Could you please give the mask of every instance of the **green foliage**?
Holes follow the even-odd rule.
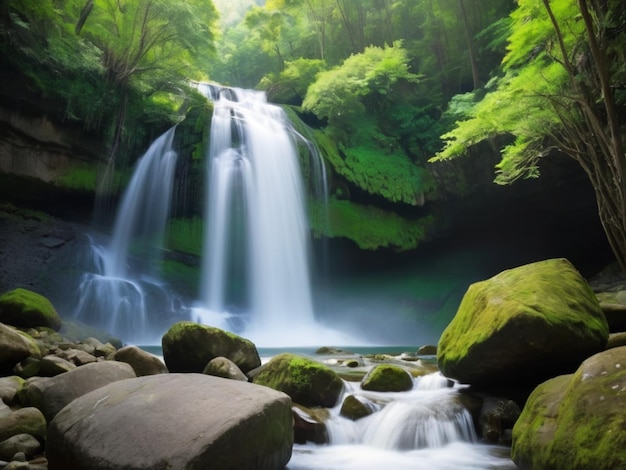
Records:
[[[341,66],[319,74],[315,83],[310,86],[302,105],[304,110],[311,111],[319,118],[328,119],[331,124],[346,120],[355,115],[362,113],[364,109],[362,98],[371,95],[387,95],[395,83],[401,79],[417,83],[419,76],[409,72],[407,52],[402,48],[401,42],[397,42],[391,47],[367,47],[363,53],[353,55],[346,59]]]
[[[406,219],[392,212],[381,209],[374,206],[365,206],[331,197],[326,207],[323,202],[317,201],[311,202],[310,209],[311,226],[316,236],[341,237],[352,240],[363,250],[375,250],[381,248],[391,248],[398,251],[410,250],[416,248],[423,240],[427,239],[435,224],[434,216],[429,216],[413,220]]]
[[[563,58],[555,43],[555,31],[541,1],[535,0],[523,0],[512,14],[511,30],[508,41],[508,53],[504,59],[505,75],[499,79],[492,81],[485,97],[471,108],[458,108],[459,98],[453,101],[449,113],[465,119],[458,122],[455,128],[442,136],[446,143],[444,149],[436,155],[433,161],[452,158],[465,154],[468,147],[500,135],[511,135],[515,137],[514,143],[502,148],[502,160],[497,166],[496,183],[506,184],[518,179],[538,176],[538,163],[544,149],[546,137],[559,135],[564,121],[576,122],[582,120],[575,106],[563,106],[563,100],[571,93],[567,71],[563,64]],[[583,26],[576,20],[577,8],[575,0],[560,0],[550,2],[555,15],[565,33],[564,40],[566,47],[573,48],[580,39]]]
[[[285,68],[275,77],[271,75],[264,77],[259,84],[259,88],[266,91],[269,100],[279,102],[286,103],[296,101],[301,102],[304,97],[309,86],[314,82],[316,77],[325,67],[325,62],[317,59],[311,59],[300,58],[285,63]]]
[[[169,249],[198,256],[201,256],[202,250],[202,244],[203,222],[200,217],[195,216],[191,218],[173,218],[168,221],[166,240],[166,247]]]

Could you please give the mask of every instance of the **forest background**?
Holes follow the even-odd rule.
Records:
[[[266,91],[268,100],[285,106],[321,148],[331,173],[330,225],[321,224],[316,207],[311,208],[312,227],[320,234],[351,239],[362,249],[410,250],[446,229],[450,218],[449,205],[443,210],[440,202],[463,198],[491,179],[502,184],[539,176],[544,157],[572,157],[592,184],[601,222],[616,260],[626,268],[626,208],[623,141],[626,92],[626,13],[621,0],[438,0],[214,0],[167,1],[163,0],[7,0],[0,7],[1,94],[3,106],[26,114],[43,115],[96,141],[93,160],[107,169],[104,187],[102,172],[89,165],[58,180],[59,185],[92,191],[99,187],[114,192],[123,186],[134,163],[156,136],[204,106],[191,81],[209,81]],[[172,228],[171,247],[194,253],[198,246],[188,242],[193,214],[182,214]]]

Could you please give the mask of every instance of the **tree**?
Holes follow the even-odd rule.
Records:
[[[213,51],[213,26],[218,16],[211,0],[187,0],[183,2],[173,2],[161,0],[67,0],[64,5],[66,23],[74,26],[74,31],[85,38],[99,49],[107,83],[111,86],[119,100],[119,110],[109,158],[114,161],[124,130],[130,86],[151,91],[166,84],[191,78],[200,78],[202,68],[207,66],[208,58]]]
[[[519,6],[512,14],[512,27],[509,39],[509,51],[504,60],[505,75],[490,86],[490,92],[472,109],[470,118],[459,122],[454,130],[445,135],[446,146],[433,160],[441,160],[464,154],[468,146],[501,135],[511,135],[515,141],[501,149],[503,157],[497,167],[496,183],[508,184],[520,178],[538,177],[538,160],[557,150],[575,159],[587,175],[595,191],[600,220],[617,260],[626,272],[626,159],[623,146],[623,127],[620,122],[620,109],[623,115],[625,100],[622,86],[625,82],[624,55],[626,36],[623,27],[626,16],[621,0],[519,0]]]

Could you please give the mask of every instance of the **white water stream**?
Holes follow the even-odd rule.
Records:
[[[437,373],[414,379],[414,389],[408,392],[396,393],[382,393],[361,391],[358,383],[346,382],[346,394],[352,394],[366,402],[374,403],[380,410],[356,421],[339,416],[339,405],[331,411],[331,416],[326,425],[330,443],[325,445],[296,444],[287,470],[462,470],[513,469],[517,468],[510,459],[508,448],[479,443],[470,414],[461,404],[458,389],[449,387],[448,380]]]

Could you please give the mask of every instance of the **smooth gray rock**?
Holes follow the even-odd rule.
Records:
[[[25,407],[14,411],[7,408],[0,409],[0,442],[19,434],[29,434],[39,439],[43,439],[46,433],[46,421],[41,411],[33,407]]]
[[[244,381],[248,381],[248,377],[243,373],[235,363],[224,357],[218,357],[210,360],[202,373],[205,374],[230,379]]]
[[[31,458],[38,453],[42,451],[42,447],[40,442],[36,438],[29,434],[17,434],[1,442],[0,443],[0,460],[10,461],[18,452],[22,452],[27,458]]]
[[[28,406],[34,406],[41,410],[49,423],[60,410],[73,400],[85,394],[110,383],[136,377],[134,372],[130,365],[120,362],[108,361],[88,364],[51,378],[39,378],[28,383],[25,395],[25,401]]]
[[[115,353],[114,358],[117,361],[128,363],[133,369],[138,377],[142,376],[160,374],[168,372],[167,368],[163,362],[157,357],[135,346],[127,346],[120,349]]]
[[[4,324],[0,323],[0,372],[10,370],[17,364],[31,355],[31,348],[28,342],[22,335],[12,328]]]
[[[47,430],[47,457],[50,470],[69,469],[178,469],[195,470],[216,469],[281,469],[290,460],[293,441],[291,402],[288,396],[265,387],[201,374],[158,374],[113,383],[78,398],[57,414]]]

